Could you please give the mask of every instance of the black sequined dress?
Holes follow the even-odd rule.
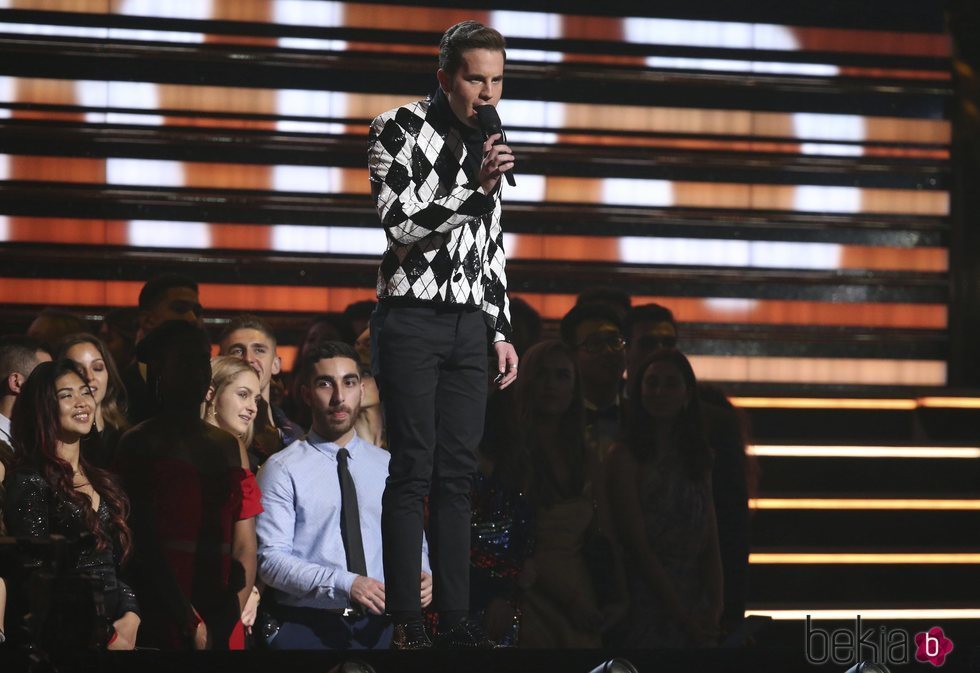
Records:
[[[133,590],[118,578],[117,573],[121,550],[113,548],[100,550],[96,548],[96,538],[86,529],[81,510],[72,503],[56,494],[49,484],[35,469],[22,467],[9,476],[5,484],[7,489],[4,514],[9,535],[19,537],[44,537],[54,534],[64,536],[69,543],[80,542],[69,547],[73,550],[74,567],[77,572],[98,578],[102,582],[106,617],[109,621],[108,632],[112,633],[111,624],[128,612],[139,614],[139,607]],[[98,512],[99,525],[106,529],[112,527],[110,512],[105,500],[101,497]],[[110,531],[110,539],[116,540],[115,531]]]

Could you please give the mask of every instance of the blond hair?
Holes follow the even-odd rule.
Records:
[[[212,358],[211,363],[212,376],[210,385],[215,390],[211,400],[206,403],[205,416],[214,413],[216,400],[223,391],[236,377],[245,372],[249,372],[257,376],[251,366],[239,357],[225,355]],[[257,417],[257,413],[244,436],[240,438],[246,448],[251,445],[254,435],[254,427]]]

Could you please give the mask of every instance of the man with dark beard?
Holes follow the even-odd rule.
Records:
[[[385,614],[385,597],[381,534],[381,505],[390,454],[358,437],[354,428],[363,393],[357,354],[351,346],[340,342],[323,342],[307,350],[301,363],[301,394],[312,411],[312,429],[309,435],[270,457],[258,474],[264,512],[257,518],[259,573],[275,605],[268,609],[279,628],[274,634],[266,634],[273,649],[349,649],[388,648],[393,630]],[[421,603],[428,606],[432,596],[432,583],[424,541],[422,546]]]

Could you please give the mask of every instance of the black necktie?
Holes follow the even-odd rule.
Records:
[[[359,512],[354,482],[349,472],[348,465],[349,451],[345,448],[340,448],[337,453],[338,473],[341,492],[341,533],[346,553],[348,570],[358,575],[367,576],[366,563],[359,519]]]

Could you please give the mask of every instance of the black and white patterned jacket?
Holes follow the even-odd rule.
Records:
[[[369,168],[373,195],[389,242],[378,272],[378,298],[403,297],[438,303],[467,304],[481,308],[495,342],[512,338],[507,292],[501,219],[500,184],[492,195],[484,193],[466,160],[467,150],[461,132],[427,99],[385,112],[372,122],[369,138]]]

